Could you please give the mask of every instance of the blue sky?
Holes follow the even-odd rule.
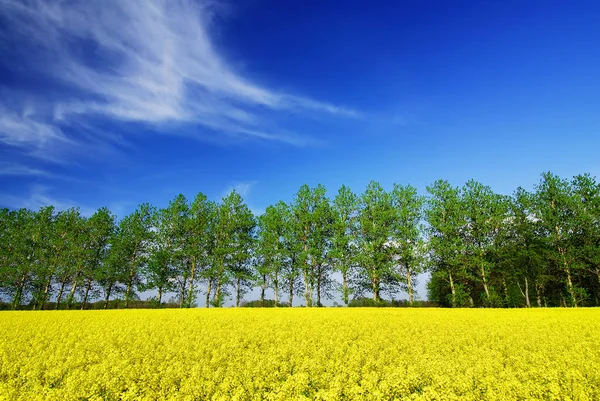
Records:
[[[200,190],[216,201],[235,187],[257,214],[278,200],[290,201],[300,185],[323,183],[333,196],[342,183],[360,193],[372,178],[390,189],[394,182],[414,185],[424,193],[426,186],[441,177],[459,186],[472,177],[507,195],[520,185],[530,189],[547,169],[566,177],[581,173],[600,174],[600,121],[600,3],[593,1],[416,1],[307,1],[303,0],[191,1],[60,1],[0,0],[0,207],[80,206],[86,215],[105,205],[122,217],[144,201],[162,208],[180,192],[192,199]]]
[[[121,217],[143,201],[163,206],[179,192],[191,198],[200,190],[216,201],[231,188],[238,188],[256,213],[280,199],[289,201],[300,185],[323,183],[333,195],[342,183],[360,192],[372,178],[390,188],[393,182],[413,184],[422,190],[438,177],[459,185],[473,177],[505,194],[519,186],[532,188],[542,171],[550,170],[564,176],[599,172],[600,118],[600,3],[589,1],[346,1],[257,0],[234,2],[202,1],[0,1],[0,206],[36,208],[48,202],[59,207],[80,206],[85,213],[106,205]]]

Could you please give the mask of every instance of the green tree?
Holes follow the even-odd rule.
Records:
[[[55,267],[52,261],[52,249],[51,245],[54,238],[54,224],[55,222],[54,209],[51,205],[46,207],[41,207],[38,212],[34,214],[34,229],[32,245],[33,246],[34,270],[31,286],[32,294],[33,309],[42,309],[48,298],[50,291]]]
[[[331,253],[334,270],[340,273],[342,277],[341,293],[344,304],[348,305],[351,292],[350,280],[356,270],[357,249],[358,243],[356,236],[358,229],[359,201],[357,196],[347,187],[342,185],[332,203],[333,222],[332,226],[331,247]]]
[[[152,241],[153,233],[151,230],[153,223],[154,208],[148,204],[141,204],[136,210],[121,220],[116,235],[112,244],[110,264],[118,271],[119,281],[125,285],[125,307],[127,308],[132,298],[136,296],[135,291],[138,285],[142,284],[142,272],[143,268],[147,262]]]
[[[261,303],[264,303],[264,294],[266,288],[269,282],[274,292],[275,305],[279,304],[279,295],[282,279],[282,274],[284,266],[285,252],[283,244],[286,226],[286,215],[288,212],[287,205],[280,201],[274,206],[268,206],[265,212],[258,220],[258,230],[257,253],[260,261],[257,267],[258,282],[261,287]]]
[[[286,204],[286,210],[282,242],[283,250],[283,261],[284,263],[282,275],[282,284],[287,290],[289,307],[293,307],[293,299],[295,294],[302,295],[302,273],[304,265],[304,260],[302,256],[304,249],[304,245],[301,241],[296,232],[297,226],[296,218],[293,212],[293,205]]]
[[[98,209],[87,221],[88,239],[85,258],[85,269],[83,274],[84,284],[82,299],[81,309],[85,309],[96,284],[99,280],[99,274],[107,258],[109,242],[114,233],[115,227],[115,217],[106,207]]]
[[[235,190],[226,196],[217,208],[217,217],[214,230],[215,240],[212,252],[212,264],[210,273],[208,293],[210,293],[210,285],[214,282],[215,288],[212,305],[221,307],[225,301],[227,294],[227,287],[231,284],[235,267],[250,260],[252,247],[253,233],[256,223],[253,215],[239,194]]]
[[[189,260],[191,269],[189,273],[189,285],[186,300],[186,307],[191,307],[196,302],[196,286],[198,279],[204,276],[210,264],[210,257],[212,250],[214,232],[213,234],[215,212],[216,206],[214,202],[208,201],[207,196],[199,192],[190,206],[189,217],[187,221],[187,230],[185,251],[187,260]]]
[[[495,194],[489,186],[485,186],[474,180],[469,180],[462,189],[462,200],[466,221],[466,225],[463,231],[463,236],[466,248],[466,259],[467,267],[471,270],[470,275],[483,286],[484,294],[484,305],[490,305],[492,298],[497,299],[497,295],[492,293],[493,288],[490,288],[491,272],[493,268],[492,255],[500,229],[507,218],[507,204],[502,196]]]
[[[83,269],[84,255],[84,246],[85,236],[83,232],[84,223],[79,208],[71,208],[59,213],[57,217],[57,231],[63,235],[56,239],[55,250],[58,256],[57,260],[56,279],[59,285],[55,308],[59,310],[67,286],[70,284],[76,288],[78,279]],[[67,295],[67,303],[70,307],[72,300],[72,296]]]
[[[190,260],[186,252],[186,245],[188,240],[189,216],[189,209],[186,198],[180,193],[169,203],[168,207],[153,211],[153,239],[148,260],[144,270],[145,282],[140,289],[156,289],[158,293],[157,302],[161,305],[163,293],[177,291],[179,295],[180,308],[185,305],[190,272],[189,265]]]
[[[71,273],[70,281],[71,283],[71,289],[66,300],[66,308],[70,309],[75,299],[76,290],[83,280],[86,272],[86,264],[88,256],[91,250],[91,235],[88,225],[87,219],[81,215],[78,209],[71,224],[69,234],[67,237],[70,245],[70,261],[69,265]]]
[[[573,190],[569,182],[547,171],[547,173],[542,174],[542,179],[536,188],[535,217],[539,219],[549,245],[553,251],[550,256],[563,277],[570,300],[571,306],[578,307],[582,290],[574,281],[573,270],[577,268],[577,251],[574,246],[574,238],[578,230],[576,215],[576,199],[573,194]]]
[[[27,209],[21,209],[11,212],[4,209],[2,215],[2,222],[4,234],[3,237],[4,258],[3,265],[0,267],[2,290],[11,300],[12,309],[17,309],[21,306],[23,299],[26,294],[26,287],[29,281],[35,272],[34,259],[34,247],[33,240],[35,215]]]
[[[392,237],[395,220],[395,215],[391,195],[384,190],[378,182],[371,181],[360,198],[359,225],[358,245],[360,254],[358,260],[370,291],[375,302],[379,302],[381,298],[380,294],[382,286],[392,277],[392,249],[389,245]]]
[[[425,243],[422,234],[422,224],[424,205],[424,198],[418,195],[416,188],[409,185],[405,186],[395,184],[391,196],[395,215],[392,234],[393,242],[394,261],[400,270],[398,273],[406,285],[409,303],[413,304],[414,296],[414,286],[417,275],[424,271],[425,253]]]
[[[294,233],[302,247],[298,256],[298,264],[301,268],[304,285],[304,295],[307,308],[313,306],[315,291],[317,292],[317,305],[320,305],[320,301],[323,285],[327,279],[326,275],[328,238],[331,225],[331,213],[325,187],[320,184],[312,189],[307,185],[303,185],[299,190],[292,205],[292,225]]]
[[[578,259],[584,268],[580,271],[584,276],[580,281],[586,286],[586,290],[594,301],[594,305],[600,305],[600,184],[596,182],[596,179],[588,174],[584,174],[575,176],[572,181],[573,194],[575,198],[576,208],[575,218],[578,229],[574,234],[573,240],[578,251]]]
[[[473,299],[464,292],[464,284],[467,280],[467,276],[463,268],[463,264],[465,252],[465,245],[462,239],[462,235],[466,225],[466,219],[459,189],[450,185],[447,181],[439,180],[426,189],[430,195],[425,213],[428,226],[428,241],[430,253],[432,276],[436,281],[436,293],[442,293],[439,281],[444,281],[450,286],[450,303],[453,307],[465,306],[464,299],[468,297],[471,305]],[[444,300],[437,299],[436,301],[444,303]]]

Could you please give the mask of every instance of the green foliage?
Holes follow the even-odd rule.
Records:
[[[382,299],[377,301],[371,298],[356,298],[349,301],[348,307],[375,307],[379,308],[386,307],[440,307],[436,303],[425,301],[414,300],[411,302],[407,300],[393,300],[391,301]]]
[[[198,290],[205,289],[206,305],[220,307],[232,299],[238,307],[253,285],[261,286],[261,301],[273,290],[273,305],[282,305],[282,296],[291,304],[295,296],[304,296],[306,306],[322,306],[322,300],[338,293],[344,304],[382,306],[385,295],[395,299],[405,291],[411,304],[418,274],[428,270],[432,277],[427,284],[428,298],[444,307],[527,307],[600,305],[600,184],[588,174],[566,179],[545,172],[531,193],[519,187],[510,197],[494,193],[491,188],[471,179],[460,188],[440,179],[427,188],[428,196],[421,196],[414,187],[395,184],[390,192],[373,180],[359,196],[343,185],[331,200],[324,186],[301,186],[290,205],[282,202],[267,207],[264,214],[256,219],[238,192],[233,191],[216,204],[200,192],[191,203],[180,193],[161,210],[145,203],[118,222],[107,208],[98,209],[92,216],[83,216],[78,208],[57,211],[47,206],[36,211],[0,209],[0,302],[12,309],[63,309],[142,305],[146,307],[164,307],[166,296],[180,307],[196,306]],[[154,291],[149,302],[140,305],[138,291]]]
[[[269,299],[266,299],[262,300],[254,300],[241,302],[240,306],[242,307],[251,308],[263,308],[284,307],[290,307],[289,303],[283,303],[277,302],[274,300]]]

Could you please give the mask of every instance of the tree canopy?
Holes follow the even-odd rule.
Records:
[[[460,188],[440,179],[427,187],[427,194],[419,194],[415,187],[395,184],[389,191],[374,180],[358,195],[345,185],[330,199],[324,186],[302,186],[288,204],[282,201],[267,207],[263,215],[255,216],[238,192],[233,191],[218,202],[212,202],[201,192],[190,202],[181,193],[162,209],[145,203],[119,221],[106,207],[86,218],[77,208],[58,211],[50,205],[36,211],[0,209],[0,299],[12,309],[87,308],[93,300],[108,306],[111,299],[119,299],[120,305],[127,308],[142,293],[151,289],[153,306],[164,306],[167,294],[181,307],[198,306],[199,294],[204,294],[206,307],[223,305],[229,300],[238,307],[252,287],[260,289],[259,305],[292,306],[296,296],[304,300],[304,306],[322,306],[325,299],[339,298],[345,305],[369,296],[371,305],[405,296],[409,305],[421,296],[446,307],[501,307],[588,306],[600,304],[600,184],[589,173],[566,179],[545,172],[532,192],[518,187],[512,195],[497,194],[490,187],[471,179]],[[419,294],[415,291],[418,276],[429,271],[428,294]],[[274,301],[265,299],[267,290],[273,291]]]

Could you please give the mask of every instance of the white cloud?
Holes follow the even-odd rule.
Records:
[[[307,117],[322,115],[352,118],[360,116],[356,111],[311,99],[271,90],[245,79],[219,54],[210,38],[216,4],[205,1],[196,2],[185,0],[109,0],[98,2],[89,1],[31,0],[0,0],[0,17],[4,16],[8,27],[0,39],[0,46],[13,48],[5,43],[18,40],[20,52],[29,52],[36,48],[35,64],[24,66],[70,89],[47,101],[51,102],[52,116],[44,120],[36,117],[35,110],[24,111],[26,107],[0,108],[0,141],[16,147],[42,149],[47,142],[69,141],[60,128],[75,119],[99,114],[110,119],[148,123],[159,129],[167,123],[178,123],[204,127],[222,134],[287,142],[294,145],[306,145],[309,141],[298,135],[291,134],[268,118],[268,114],[286,111]]]
[[[68,144],[72,141],[64,135],[60,128],[46,122],[36,119],[32,114],[32,108],[24,108],[20,114],[0,105],[0,142],[8,145],[30,149],[34,153],[38,153],[42,154],[48,146],[52,146]]]
[[[51,176],[48,172],[40,169],[34,168],[19,164],[6,164],[2,163],[0,166],[0,176]]]
[[[240,181],[234,183],[230,186],[223,192],[222,197],[225,197],[235,190],[242,198],[246,199],[250,194],[253,188],[259,181],[252,180],[250,181]]]
[[[65,210],[74,207],[79,207],[82,215],[89,217],[95,212],[95,209],[85,206],[80,207],[77,203],[69,199],[57,198],[54,197],[49,194],[49,187],[42,185],[32,185],[27,196],[23,197],[0,194],[0,207],[8,207],[17,209],[22,208],[26,208],[32,210],[37,210],[42,207],[47,206],[54,206],[56,210]]]

